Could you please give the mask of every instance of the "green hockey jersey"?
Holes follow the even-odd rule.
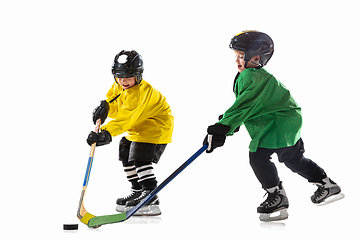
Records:
[[[228,135],[232,135],[235,128],[244,124],[252,140],[249,146],[250,152],[256,152],[258,147],[274,149],[292,146],[300,139],[300,132],[302,124],[302,120],[301,109],[290,94],[289,90],[272,75],[263,68],[258,69],[250,68],[245,70],[235,78],[234,89],[236,99],[233,105],[224,113],[222,118],[219,123],[230,126],[231,129]]]

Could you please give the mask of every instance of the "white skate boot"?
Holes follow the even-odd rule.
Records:
[[[257,212],[261,214],[260,215],[259,219],[266,222],[284,220],[288,218],[288,215],[287,210],[289,206],[289,204],[284,188],[283,190],[282,182],[280,182],[279,186],[274,187],[269,189],[265,189],[267,192],[268,196],[266,200],[257,208]]]
[[[327,177],[322,180],[322,181],[318,183],[313,183],[318,186],[318,188],[311,197],[311,201],[319,206],[322,206],[339,200],[345,197],[345,196],[341,191],[340,187],[328,177]]]

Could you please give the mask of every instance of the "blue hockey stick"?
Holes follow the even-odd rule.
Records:
[[[165,180],[156,188],[141,201],[141,202],[131,209],[125,212],[118,214],[99,216],[95,216],[91,218],[87,224],[90,227],[94,228],[99,227],[102,225],[119,222],[125,221],[131,217],[133,215],[143,206],[147,203],[160,191],[171,181],[179,174],[189,165],[200,155],[208,148],[208,145],[204,145],[192,156]]]

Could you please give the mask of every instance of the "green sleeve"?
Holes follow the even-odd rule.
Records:
[[[229,135],[232,135],[235,128],[242,125],[245,121],[261,114],[262,109],[261,105],[262,105],[260,98],[264,85],[259,81],[254,81],[250,74],[245,74],[244,71],[242,75],[241,73],[235,83],[234,90],[236,99],[232,106],[224,113],[223,118],[219,122],[219,123],[230,126],[230,130]]]

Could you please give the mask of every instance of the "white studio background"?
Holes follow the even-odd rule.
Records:
[[[63,239],[92,239],[109,236],[124,239],[182,239],[197,236],[231,239],[249,236],[253,239],[283,235],[296,239],[322,236],[334,240],[343,234],[356,234],[354,210],[360,197],[357,186],[359,166],[358,145],[358,86],[357,63],[359,52],[357,26],[359,22],[358,3],[350,0],[336,1],[157,1],[35,1],[3,1],[0,5],[1,36],[0,40],[1,118],[2,133],[1,142],[1,236],[11,239],[42,236]],[[303,110],[304,122],[302,134],[306,149],[306,155],[325,169],[329,176],[339,183],[346,196],[344,200],[321,208],[313,206],[309,198],[317,188],[274,160],[290,200],[289,219],[279,223],[265,224],[259,222],[256,208],[262,201],[263,192],[248,163],[248,146],[250,139],[244,128],[213,153],[202,155],[159,194],[163,213],[160,217],[144,219],[133,218],[126,222],[104,226],[96,230],[90,230],[75,217],[90,149],[85,140],[94,126],[91,119],[91,112],[104,97],[114,80],[110,72],[113,57],[121,50],[136,50],[144,57],[144,78],[167,97],[175,117],[175,128],[173,139],[155,169],[159,183],[163,180],[200,148],[208,125],[214,124],[218,118],[233,102],[232,83],[237,70],[233,53],[228,46],[231,38],[240,31],[253,29],[268,33],[275,42],[275,53],[267,67],[290,91]],[[114,214],[115,199],[129,193],[129,187],[118,158],[118,137],[114,138],[112,144],[96,149],[93,167],[85,202],[87,210],[95,215]],[[70,234],[62,230],[62,223],[79,223],[79,231]]]

